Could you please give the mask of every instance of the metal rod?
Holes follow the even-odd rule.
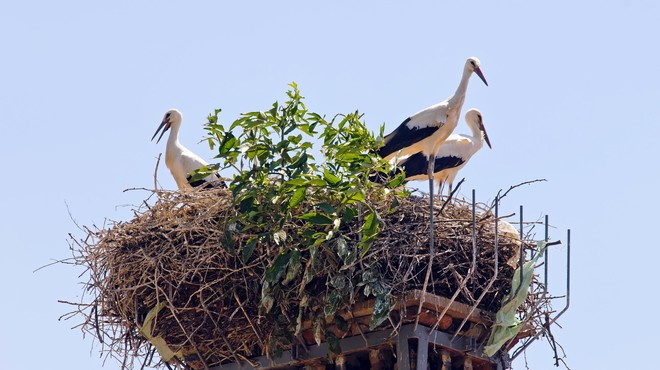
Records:
[[[520,231],[520,242],[521,240],[519,255],[520,282],[516,289],[515,294],[511,296],[511,300],[518,294],[522,286],[523,276],[523,268],[525,257],[524,247],[523,218],[523,205],[520,205],[520,225],[519,223]]]
[[[494,273],[493,275],[477,300],[472,307],[468,315],[464,318],[459,327],[454,334],[451,340],[452,341],[454,340],[469,318],[470,318],[477,307],[492,286],[496,279],[497,279],[499,266],[498,261],[498,241],[498,207],[499,199],[500,198],[496,197],[495,204],[495,231],[494,254]]]
[[[533,342],[546,332],[547,332],[551,325],[555,323],[568,309],[570,305],[570,239],[570,229],[568,229],[567,234],[567,260],[566,291],[567,289],[566,298],[566,303],[564,307],[557,315],[544,325],[542,329],[533,337],[526,341],[524,345],[515,352],[511,358],[512,361],[521,353]]]
[[[475,269],[476,263],[476,250],[477,246],[476,225],[476,193],[475,189],[472,189],[472,246],[473,250],[472,263],[470,273]]]
[[[546,247],[544,258],[544,297],[546,296],[548,289],[548,268],[549,270],[548,263],[549,263],[548,258],[549,251]],[[549,241],[549,216],[545,214],[545,237],[544,239],[546,243]]]

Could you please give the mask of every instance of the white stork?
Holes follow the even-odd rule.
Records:
[[[178,137],[179,130],[182,122],[182,115],[180,111],[176,109],[171,109],[166,112],[160,125],[151,140],[163,129],[157,141],[158,144],[165,132],[171,129],[166,148],[166,155],[165,162],[176,182],[179,190],[184,190],[199,186],[209,187],[215,185],[226,186],[223,181],[218,182],[219,178],[219,174],[211,174],[203,179],[196,181],[191,181],[192,175],[190,173],[209,164],[203,159],[188,149],[179,142]]]
[[[488,84],[480,68],[480,60],[475,57],[470,57],[466,60],[461,80],[454,94],[446,100],[424,109],[403,121],[396,129],[384,137],[384,145],[377,153],[382,157],[389,160],[399,153],[400,157],[413,155],[419,152],[427,159],[429,164],[428,169],[431,221],[433,220],[433,183],[434,165],[433,154],[437,151],[438,147],[455,130],[465,97],[469,79],[473,72],[477,74],[488,87]]]
[[[480,68],[480,61],[475,57],[471,57],[466,60],[462,77],[456,92],[448,99],[419,111],[405,120],[392,132],[384,137],[384,146],[378,150],[378,154],[388,160],[392,158],[401,150],[400,156],[412,155],[420,151],[429,158],[434,153],[438,145],[452,133],[457,124],[465,97],[470,76],[474,71],[488,87],[487,82]]]
[[[450,135],[438,148],[434,155],[434,177],[439,187],[438,195],[441,195],[440,187],[446,183],[449,184],[449,193],[451,194],[453,182],[457,174],[467,163],[474,154],[482,148],[484,141],[492,149],[486,130],[483,123],[483,116],[479,110],[474,108],[467,111],[465,117],[466,122],[473,135],[454,134]],[[411,156],[401,159],[398,165],[406,172],[406,181],[423,180],[427,178],[427,173],[429,165],[427,158],[421,151]]]
[[[435,162],[433,155],[456,127],[465,98],[465,94],[472,72],[476,73],[487,86],[486,78],[481,71],[481,62],[475,57],[470,57],[466,59],[461,80],[453,95],[446,100],[422,110],[409,117],[404,121],[397,128],[384,138],[384,146],[378,150],[378,154],[382,157],[389,160],[399,153],[399,157],[413,155],[419,152],[428,160],[429,198],[429,213],[431,225],[433,225],[433,175]],[[433,250],[433,226],[430,229],[431,250]]]

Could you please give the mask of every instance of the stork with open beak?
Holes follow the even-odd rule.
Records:
[[[182,122],[182,113],[176,109],[170,109],[165,114],[162,121],[151,140],[153,141],[156,136],[160,132],[157,142],[158,143],[166,132],[171,129],[167,143],[165,157],[165,162],[176,182],[179,190],[184,190],[199,186],[209,187],[216,186],[226,187],[225,182],[220,180],[219,174],[211,174],[200,180],[192,181],[192,172],[208,165],[203,159],[188,149],[179,142],[178,137],[179,130]]]

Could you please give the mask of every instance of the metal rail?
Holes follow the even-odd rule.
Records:
[[[547,332],[551,326],[553,324],[567,311],[570,305],[570,247],[571,243],[570,238],[570,228],[567,231],[567,262],[566,267],[567,271],[566,280],[566,303],[563,309],[554,317],[548,321],[538,333],[531,338],[526,341],[522,346],[515,351],[511,357],[511,360],[513,360],[521,354],[528,346],[539,338],[539,337]],[[547,248],[546,251],[547,254]]]

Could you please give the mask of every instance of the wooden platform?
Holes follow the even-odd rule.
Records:
[[[483,344],[487,338],[494,318],[493,313],[475,309],[469,317],[472,307],[463,303],[453,302],[446,298],[417,290],[407,293],[404,300],[396,303],[388,321],[373,331],[369,330],[369,322],[374,308],[375,300],[357,303],[351,311],[337,312],[349,325],[342,330],[333,323],[333,317],[326,318],[326,324],[339,340],[342,351],[340,355],[333,354],[323,337],[321,345],[316,345],[311,322],[303,323],[303,343],[298,344],[278,358],[256,357],[247,362],[227,364],[212,370],[277,369],[287,370],[300,369],[339,369],[343,370],[362,369],[383,370],[396,369],[401,370],[424,369],[431,365],[435,369],[461,369],[494,370],[503,368],[501,358],[489,358],[483,355]],[[467,316],[468,318],[461,332],[456,335],[456,330]],[[417,323],[417,316],[421,301],[423,307]]]

